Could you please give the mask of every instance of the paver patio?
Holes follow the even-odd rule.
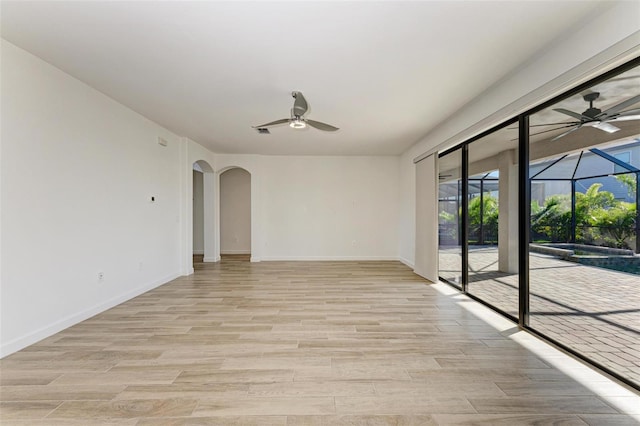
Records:
[[[535,329],[575,350],[640,385],[640,276],[564,261],[544,254],[530,253],[530,326]],[[513,316],[518,317],[518,275],[498,272],[498,252],[495,246],[470,247],[469,260],[469,292]],[[450,276],[461,267],[461,256],[454,250],[441,250],[440,255],[441,276]]]

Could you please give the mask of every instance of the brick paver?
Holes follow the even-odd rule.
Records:
[[[550,337],[592,358],[606,367],[640,384],[640,276],[626,273],[579,264],[532,252],[530,256],[530,326]],[[498,272],[498,253],[496,247],[471,247],[469,257],[469,292],[513,316],[518,317],[518,275]],[[461,259],[459,253],[445,251],[440,252],[440,268],[445,277],[454,275],[454,271],[459,270]]]

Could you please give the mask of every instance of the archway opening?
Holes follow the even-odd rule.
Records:
[[[205,160],[200,160],[193,163],[192,178],[193,176],[192,189],[192,254],[193,264],[215,261],[213,253],[214,244],[213,225],[213,195],[214,191],[213,184],[213,169]]]
[[[220,252],[222,260],[249,261],[251,254],[251,174],[243,168],[235,167],[220,173]]]

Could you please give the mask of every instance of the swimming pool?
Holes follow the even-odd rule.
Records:
[[[613,248],[569,243],[553,243],[549,244],[530,244],[530,251],[550,255],[565,260],[587,265],[594,266],[635,274],[640,275],[640,256],[636,254],[631,250]]]

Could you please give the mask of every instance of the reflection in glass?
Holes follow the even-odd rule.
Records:
[[[636,345],[640,335],[640,254],[637,186],[640,176],[640,70],[635,68],[568,98],[531,116],[530,147],[531,220],[530,269],[530,326],[620,375],[640,384],[640,348]],[[583,123],[578,123],[566,111],[583,115]],[[612,111],[621,116],[611,120]],[[598,114],[599,120],[589,118]]]
[[[438,166],[439,170],[438,226],[439,230],[439,274],[440,278],[460,287],[462,283],[462,258],[461,225],[460,210],[462,202],[461,174],[462,170],[462,150],[458,149],[439,158]]]
[[[516,318],[518,317],[518,176],[518,151],[517,130],[511,127],[501,129],[469,144],[468,218],[469,270],[468,292]]]

